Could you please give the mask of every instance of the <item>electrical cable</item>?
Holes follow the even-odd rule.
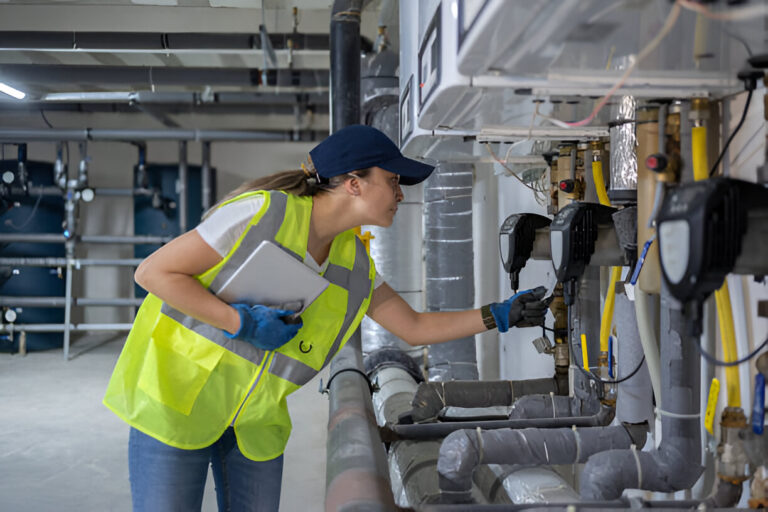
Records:
[[[701,344],[699,337],[694,337],[694,341],[697,348],[705,360],[716,366],[729,367],[740,365],[752,359],[768,345],[768,338],[758,347],[748,355],[736,361],[722,361],[705,351]]]
[[[746,102],[740,119],[734,130],[729,137],[709,173],[710,178],[714,175],[728,148],[735,136],[743,126],[753,94],[753,90],[749,88]]]
[[[491,147],[490,143],[486,142],[485,145],[492,158],[506,170],[522,184],[526,187],[530,189],[535,192],[537,192],[537,190],[527,183],[525,182],[502,161],[496,155],[493,151]]]
[[[593,380],[601,384],[618,384],[626,381],[633,377],[640,370],[645,360],[644,354],[640,361],[634,370],[627,375],[618,379],[612,380],[606,380],[602,379],[590,371],[589,372],[585,370],[580,366],[578,367],[580,371]]]
[[[53,127],[52,125],[47,118],[43,109],[40,109],[40,113],[42,118],[48,127],[48,128],[53,129]]]

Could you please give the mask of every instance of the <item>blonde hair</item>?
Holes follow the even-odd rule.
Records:
[[[310,159],[307,164],[302,164],[302,169],[280,171],[267,176],[261,177],[244,183],[228,193],[202,216],[203,220],[225,202],[245,193],[253,191],[261,191],[280,190],[298,196],[313,196],[323,191],[334,189],[353,177],[365,178],[371,172],[370,168],[357,170],[330,178],[320,177],[315,170]]]

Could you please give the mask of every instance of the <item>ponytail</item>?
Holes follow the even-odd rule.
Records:
[[[307,164],[302,164],[302,169],[282,171],[246,182],[228,193],[202,216],[203,220],[225,202],[247,192],[262,190],[264,191],[279,190],[298,196],[313,196],[324,190],[334,189],[352,176],[365,177],[370,173],[370,169],[362,169],[330,178],[319,177],[310,159]]]

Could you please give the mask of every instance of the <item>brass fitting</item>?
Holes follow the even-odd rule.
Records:
[[[709,104],[709,98],[693,98],[691,101],[691,108],[688,116],[689,120],[693,121],[694,126],[702,126],[706,120],[710,119]]]
[[[739,435],[742,430],[747,430],[747,420],[742,408],[726,407],[723,411],[720,424],[721,428],[721,441],[717,449],[720,461],[718,477],[726,481],[737,485],[749,478],[748,468],[749,460],[743,442]]]

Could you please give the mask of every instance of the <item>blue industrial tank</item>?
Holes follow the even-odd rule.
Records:
[[[181,234],[178,211],[178,202],[179,196],[177,191],[178,165],[167,165],[147,164],[143,174],[138,166],[134,166],[134,183],[136,187],[154,191],[151,195],[138,194],[134,196],[134,235],[170,236],[175,237]],[[186,187],[187,199],[187,228],[192,229],[200,222],[202,214],[202,178],[201,167],[189,165],[188,170],[188,182]],[[137,244],[134,248],[134,257],[144,258],[159,248],[157,244]],[[211,195],[215,198],[215,169],[211,169]],[[147,292],[136,284],[136,297],[145,297]]]
[[[18,190],[19,184],[14,181],[12,190],[6,186],[0,199],[0,233],[14,234],[27,233],[52,233],[61,234],[65,214],[63,196],[23,194]],[[11,267],[0,267],[0,296],[30,296],[65,297],[65,269],[38,267],[15,266]],[[65,257],[64,244],[19,243],[0,244],[0,257]],[[64,309],[51,307],[19,307],[14,309],[17,314],[16,324],[64,324]],[[27,170],[30,187],[54,186],[54,170],[52,164],[43,162],[27,162]],[[62,332],[48,333],[27,333],[26,350],[41,350],[61,347],[63,343]],[[0,352],[17,352],[19,347],[19,333],[14,333],[13,337],[6,335],[0,336]],[[8,171],[16,172],[18,165],[17,160],[1,160],[0,173]]]

